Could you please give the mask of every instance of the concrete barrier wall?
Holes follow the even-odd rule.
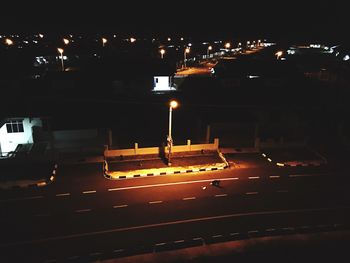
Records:
[[[142,155],[147,154],[158,154],[162,151],[162,147],[155,147],[139,148],[137,143],[136,142],[134,148],[128,149],[119,149],[113,150],[105,149],[104,154],[105,157],[122,156]],[[218,150],[219,146],[219,139],[216,138],[212,144],[191,144],[190,140],[188,140],[187,145],[176,145],[172,147],[172,152],[185,152],[190,151],[211,150]],[[164,152],[168,152],[168,147],[164,147]]]
[[[67,130],[57,131],[53,131],[53,137],[55,141],[69,141],[80,140],[96,138],[98,136],[98,132],[97,129],[88,129],[84,130]]]

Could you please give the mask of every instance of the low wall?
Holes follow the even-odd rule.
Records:
[[[135,143],[134,148],[128,149],[119,149],[113,150],[105,149],[104,154],[105,157],[123,156],[142,155],[151,154],[155,154],[159,155],[163,152],[168,152],[168,147],[154,147],[140,148],[138,147],[138,143]],[[204,150],[211,150],[213,151],[218,150],[219,146],[219,140],[217,137],[212,144],[191,144],[191,140],[187,140],[187,145],[174,145],[172,148],[172,153],[181,152],[199,151]]]

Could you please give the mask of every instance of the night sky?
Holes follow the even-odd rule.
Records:
[[[18,4],[18,2],[9,4],[0,17],[0,31],[54,31],[61,32],[78,31],[85,32],[116,31],[143,34],[151,33],[200,35],[205,37],[211,35],[234,37],[259,37],[263,36],[279,38],[316,38],[333,40],[332,38],[347,40],[347,9],[344,1],[331,1],[327,0],[315,1],[255,1],[213,1],[209,4],[202,1],[168,1],[86,1],[82,2],[64,0],[55,2],[51,1]]]

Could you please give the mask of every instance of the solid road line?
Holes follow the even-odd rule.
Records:
[[[172,225],[184,224],[196,222],[200,222],[214,220],[247,216],[265,215],[284,214],[296,213],[309,212],[324,211],[342,209],[349,209],[350,206],[343,206],[335,208],[334,207],[302,209],[279,210],[256,212],[251,212],[243,213],[231,214],[216,216],[197,218],[187,219],[175,221],[136,226],[110,229],[83,233],[51,237],[33,240],[29,240],[16,242],[4,243],[0,244],[0,247],[5,247],[22,245],[27,244],[36,244],[51,241],[78,238],[83,237],[100,235],[110,233],[115,233],[128,231],[133,230],[145,229],[150,228],[160,227]],[[202,239],[200,238],[193,238],[193,240]]]
[[[280,176],[276,175],[272,175],[268,177],[272,179],[273,178],[280,178]]]
[[[248,177],[248,179],[259,179],[261,177],[257,176],[251,176],[253,177]]]
[[[154,184],[150,185],[146,185],[132,186],[128,187],[112,188],[108,189],[108,191],[116,191],[127,190],[143,188],[159,187],[166,186],[178,185],[185,184],[201,183],[206,182],[211,182],[216,179],[213,178],[211,179],[200,180],[190,181],[186,181],[170,183]],[[240,178],[236,177],[231,177],[233,178],[223,178],[217,179],[215,180],[226,181],[237,180]]]

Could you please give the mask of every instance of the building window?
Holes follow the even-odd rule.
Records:
[[[21,120],[12,120],[7,123],[6,122],[7,133],[15,133],[24,132],[23,123],[23,121]]]

